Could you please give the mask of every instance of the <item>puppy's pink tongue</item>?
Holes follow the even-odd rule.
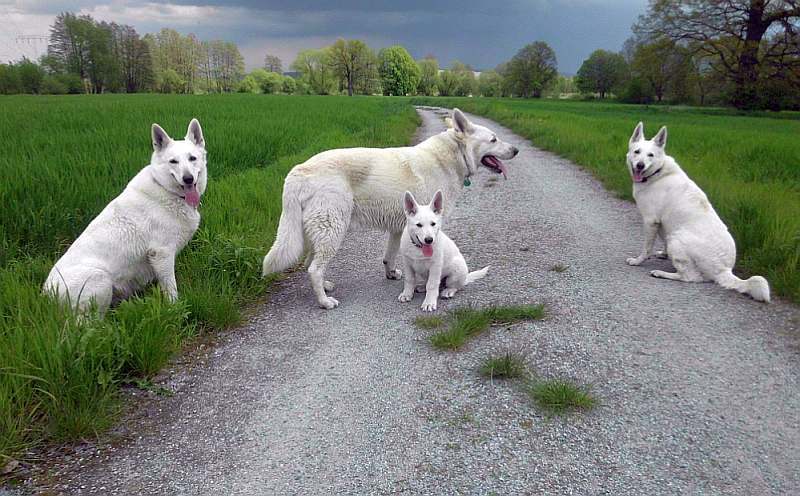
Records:
[[[427,257],[432,257],[433,253],[433,246],[431,245],[422,245],[422,251],[424,256]]]
[[[199,193],[194,185],[189,187],[184,190],[185,194],[185,202],[194,208],[197,208],[200,202],[200,197]]]

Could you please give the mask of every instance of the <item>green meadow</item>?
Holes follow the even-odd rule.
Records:
[[[769,281],[774,293],[800,303],[800,114],[788,112],[741,115],[732,110],[685,107],[646,106],[574,101],[465,98],[414,98],[415,103],[457,107],[495,120],[528,138],[538,147],[550,150],[579,164],[595,174],[607,188],[624,198],[632,200],[632,189],[624,158],[632,131],[638,121],[644,121],[646,137],[652,137],[663,124],[669,127],[667,150],[706,193],[736,240],[738,256],[736,271],[741,275],[763,274]]]
[[[153,376],[192,335],[236,324],[242,317],[242,305],[263,295],[269,282],[260,278],[261,259],[272,241],[280,214],[282,179],[293,165],[324,149],[351,146],[394,146],[407,144],[419,121],[409,102],[387,98],[267,97],[254,95],[178,96],[124,95],[46,97],[0,97],[0,374],[0,467],[4,458],[45,440],[64,441],[90,436],[110,424],[119,406],[119,384]],[[149,162],[151,150],[150,123],[159,122],[173,138],[183,137],[190,118],[199,118],[207,140],[209,185],[201,204],[202,225],[175,265],[181,302],[168,306],[155,290],[120,306],[103,321],[78,322],[40,294],[40,287],[53,263],[98,212],[123,189],[132,176]]]
[[[495,119],[531,140],[592,170],[614,193],[630,198],[630,182],[623,160],[632,127],[643,119],[649,137],[664,123],[670,127],[668,149],[708,195],[738,241],[739,273],[766,275],[778,295],[800,302],[800,117],[794,114],[740,116],[725,110],[632,106],[600,103],[487,99],[397,98],[236,95],[186,96],[141,94],[49,97],[19,96],[0,98],[0,399],[0,462],[40,443],[67,441],[93,435],[111,424],[120,406],[120,385],[152,378],[193,336],[236,324],[242,319],[243,306],[263,296],[271,281],[260,279],[261,258],[271,244],[279,217],[282,179],[293,165],[324,149],[351,146],[395,146],[407,144],[419,122],[411,102],[455,106]],[[157,121],[174,137],[182,137],[192,116],[201,120],[208,147],[209,186],[201,206],[202,226],[176,263],[180,301],[169,306],[154,289],[117,307],[105,319],[79,322],[39,292],[51,265],[100,210],[121,191],[133,175],[150,161],[150,124]]]

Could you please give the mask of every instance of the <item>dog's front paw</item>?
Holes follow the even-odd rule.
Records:
[[[336,285],[332,282],[327,280],[323,282],[323,287],[325,291],[329,293],[334,291]]]
[[[385,274],[386,274],[386,278],[390,280],[398,280],[402,279],[402,271],[399,269],[395,269],[391,270],[387,270]]]
[[[627,259],[627,263],[632,266],[637,266],[641,264],[642,262],[642,260],[638,257],[632,257]]]
[[[457,291],[455,288],[447,288],[441,292],[441,297],[445,299],[449,299],[454,297]]]
[[[401,293],[398,297],[398,301],[405,303],[411,301],[413,298],[413,292],[412,294],[408,294],[404,292],[405,293]]]
[[[339,304],[338,300],[334,298],[330,297],[326,297],[326,298],[319,301],[319,306],[322,308],[329,310],[337,307]]]
[[[415,292],[418,293],[425,293],[427,290],[425,285],[419,285],[415,287]]]
[[[661,259],[669,259],[669,255],[668,255],[667,251],[663,250],[658,250],[660,251],[656,251],[654,255],[658,258]]]
[[[437,310],[437,303],[435,300],[431,302],[427,301],[424,301],[420,308],[421,308],[422,311],[427,312],[432,312]]]

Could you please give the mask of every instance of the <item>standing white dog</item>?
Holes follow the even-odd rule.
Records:
[[[400,252],[403,260],[404,274],[404,291],[397,297],[400,302],[411,302],[416,286],[425,284],[426,296],[420,308],[424,311],[436,311],[440,285],[446,288],[440,293],[443,298],[451,298],[466,285],[486,276],[489,266],[477,271],[469,272],[466,262],[457,246],[445,233],[441,232],[443,205],[443,191],[437,191],[429,205],[419,206],[412,193],[407,191],[404,196],[404,208],[407,219],[407,224],[400,246]]]
[[[766,279],[756,275],[744,281],[733,274],[732,269],[735,263],[736,251],[734,240],[700,188],[687,176],[674,159],[664,151],[667,139],[667,128],[663,126],[652,140],[643,139],[643,125],[640,121],[630,139],[626,162],[633,181],[633,194],[643,219],[644,227],[644,244],[640,256],[626,260],[631,265],[639,265],[650,257],[656,237],[660,235],[666,244],[668,255],[676,270],[675,274],[653,269],[651,276],[687,282],[714,281],[725,288],[748,294],[756,300],[770,302],[770,291]]]
[[[444,190],[449,202],[453,199],[480,164],[498,173],[506,174],[506,168],[501,159],[510,159],[517,155],[519,149],[497,139],[496,134],[484,127],[471,123],[458,109],[454,109],[451,129],[434,136],[413,147],[379,149],[371,148],[340,149],[323,152],[294,167],[285,180],[283,195],[283,208],[275,241],[263,262],[263,275],[284,270],[296,264],[308,246],[312,254],[308,270],[312,286],[320,307],[330,309],[337,307],[339,302],[325,293],[334,287],[324,279],[326,267],[335,255],[352,221],[359,227],[389,231],[390,235],[383,261],[387,279],[400,279],[402,274],[394,265],[405,223],[405,217],[401,199],[404,191],[410,191],[418,195],[429,196],[437,190]]]
[[[164,294],[173,302],[178,296],[174,267],[175,255],[187,244],[199,226],[200,215],[197,209],[207,184],[205,143],[199,122],[195,118],[190,122],[185,140],[173,141],[157,123],[152,126],[153,153],[150,164],[141,170],[129,183],[123,192],[108,204],[75,241],[53,267],[44,285],[44,291],[70,303],[78,312],[85,312],[94,303],[102,315],[113,302],[125,299],[156,279]]]

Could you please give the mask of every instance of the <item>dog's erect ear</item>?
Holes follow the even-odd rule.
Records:
[[[172,142],[172,140],[169,136],[159,125],[154,123],[152,126],[152,135],[153,147],[156,152],[160,152]]]
[[[438,190],[434,195],[430,205],[431,209],[438,215],[441,215],[443,208],[443,194],[441,190]]]
[[[639,122],[635,128],[630,138],[629,144],[632,144],[642,140],[643,138],[643,133],[644,131],[642,122]]]
[[[412,193],[407,190],[404,195],[404,200],[403,204],[406,215],[415,215],[418,210],[418,205]]]
[[[195,118],[193,118],[190,123],[188,127],[187,133],[185,139],[190,141],[196,145],[200,147],[204,147],[204,140],[202,130],[199,121]]]
[[[458,108],[453,108],[453,117],[454,129],[463,133],[468,134],[473,131],[473,127],[471,123],[467,118]]]
[[[663,148],[665,147],[667,140],[667,127],[663,126],[656,135],[653,139],[653,141],[658,147]]]

